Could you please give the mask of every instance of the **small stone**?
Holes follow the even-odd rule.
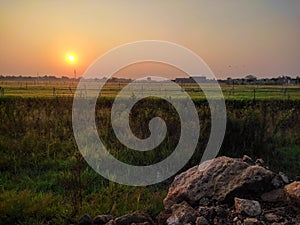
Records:
[[[237,213],[241,214],[243,212],[247,214],[249,216],[259,216],[257,215],[261,214],[261,207],[258,201],[244,199],[236,198],[234,199],[235,203],[235,206]]]
[[[116,218],[115,221],[117,225],[125,225],[135,223],[137,224],[142,223],[149,222],[150,225],[154,224],[154,223],[151,218],[147,213],[138,211],[131,214],[126,215]]]
[[[275,175],[272,180],[271,183],[275,188],[281,188],[284,184],[283,180],[282,179],[279,175]]]
[[[111,220],[104,225],[116,225],[116,222],[113,220]]]
[[[283,172],[279,172],[279,176],[281,177],[283,182],[286,184],[290,183],[289,182],[289,179],[288,178]]]
[[[91,217],[87,214],[86,214],[82,216],[79,220],[78,224],[81,225],[93,225],[93,221]]]
[[[216,212],[215,207],[208,207],[200,206],[198,209],[199,215],[204,217],[208,220],[213,220],[216,214]]]
[[[159,213],[156,218],[156,219],[159,225],[160,224],[166,224],[167,219],[172,215],[172,213],[171,209],[166,209],[168,210],[164,210]]]
[[[96,216],[93,220],[93,224],[96,225],[104,225],[108,222],[113,219],[113,216],[111,215],[100,215]]]
[[[244,221],[244,225],[256,225],[260,224],[258,220],[255,218],[246,218]]]
[[[272,213],[268,213],[264,215],[265,219],[269,222],[278,222],[279,220],[278,216],[276,214]]]
[[[171,208],[172,212],[172,214],[167,220],[167,224],[170,225],[181,224],[192,223],[194,224],[196,219],[199,215],[199,212],[198,212],[194,209],[187,203],[185,202],[181,202],[183,203],[173,205]]]
[[[246,155],[245,154],[242,158],[243,161],[250,165],[254,165],[255,164],[252,158]]]
[[[265,165],[265,163],[263,159],[257,159],[255,162],[256,165],[263,166]]]
[[[141,223],[133,223],[130,225],[150,225],[150,223],[148,222],[145,222]]]
[[[196,225],[209,225],[209,223],[205,217],[201,216],[202,217],[197,217],[196,220]]]

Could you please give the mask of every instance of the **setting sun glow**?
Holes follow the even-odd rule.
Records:
[[[73,54],[67,54],[66,57],[67,61],[72,64],[75,63],[76,59],[75,55]]]
[[[74,61],[75,57],[74,59],[74,56],[70,55],[69,57],[68,55],[68,59],[71,61]]]

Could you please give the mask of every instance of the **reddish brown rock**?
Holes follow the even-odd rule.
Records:
[[[286,191],[289,202],[295,206],[300,208],[300,181],[297,181],[285,186],[285,191]]]
[[[172,214],[167,220],[167,224],[170,225],[181,224],[185,224],[189,223],[194,224],[196,220],[196,219],[199,215],[199,213],[189,205],[185,202],[181,202],[183,203],[173,205],[171,208],[172,212]]]
[[[261,197],[262,201],[267,202],[282,202],[286,201],[286,193],[284,189],[276,189],[274,190],[273,190],[269,192],[262,194]]]
[[[257,225],[262,224],[255,218],[246,218],[244,221],[244,225]]]
[[[209,225],[209,223],[205,217],[201,216],[202,217],[197,217],[196,221],[196,225]]]
[[[168,195],[164,200],[165,208],[169,208],[174,204],[186,201],[191,205],[204,205],[208,202],[212,201],[219,202],[233,202],[233,197],[245,197],[249,195],[254,196],[259,195],[274,188],[271,182],[275,175],[273,172],[257,165],[250,165],[240,159],[236,159],[225,157],[220,157],[209,161],[204,162],[200,166],[196,166],[175,177],[174,181],[169,189]]]

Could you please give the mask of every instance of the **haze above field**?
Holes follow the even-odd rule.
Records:
[[[1,29],[0,44],[0,75],[41,75],[45,74],[61,76],[66,75],[73,77],[73,72],[75,68],[79,77],[97,57],[117,46],[129,42],[148,39],[166,40],[185,46],[198,54],[211,68],[217,77],[221,79],[228,77],[243,77],[248,74],[252,74],[258,77],[274,77],[285,75],[295,77],[300,74],[300,25],[300,1],[296,0],[254,0],[250,1],[244,0],[236,1],[232,0],[212,1],[197,0],[191,1],[114,1],[23,1],[9,0],[0,2],[0,25]],[[180,71],[157,65],[154,67],[138,65],[118,73],[133,78],[142,74],[146,76],[156,74],[182,76]],[[72,63],[66,59],[73,58]]]

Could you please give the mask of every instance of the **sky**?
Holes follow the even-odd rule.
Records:
[[[252,74],[258,77],[274,77],[285,75],[295,77],[300,75],[300,0],[294,0],[189,0],[185,1],[173,0],[162,1],[158,0],[130,0],[126,1],[120,0],[82,0],[62,1],[26,0],[22,1],[12,0],[0,0],[0,75],[40,75],[72,76],[75,68],[78,75],[82,74],[94,60],[113,48],[129,42],[144,40],[163,40],[173,42],[188,48],[200,56],[210,67],[217,78],[242,77]],[[75,60],[72,64],[66,60],[67,54],[74,54]],[[145,73],[149,74],[152,70],[144,66]],[[131,67],[130,76],[134,76],[135,69]],[[140,65],[135,70],[142,70]]]

